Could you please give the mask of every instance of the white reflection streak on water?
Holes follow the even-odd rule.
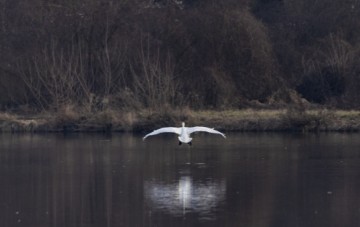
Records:
[[[168,184],[154,181],[146,181],[144,187],[145,193],[145,197],[154,209],[165,211],[175,216],[182,216],[189,212],[197,213],[199,216],[210,218],[209,216],[212,216],[212,212],[219,206],[221,202],[225,200],[226,185],[224,181],[219,182],[194,182],[190,176],[182,176],[177,183],[172,183]]]
[[[183,214],[185,214],[187,208],[191,208],[189,207],[191,199],[192,184],[191,179],[189,176],[184,176],[186,177],[181,177],[179,181],[178,192],[178,199],[181,204],[182,201],[183,209]]]

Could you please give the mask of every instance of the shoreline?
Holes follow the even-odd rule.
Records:
[[[354,110],[339,110],[317,109],[311,110],[279,109],[275,110],[263,109],[226,110],[222,111],[205,110],[197,111],[186,109],[181,111],[167,111],[162,113],[151,111],[130,112],[109,110],[96,113],[91,113],[81,114],[73,112],[69,113],[44,113],[33,115],[4,113],[0,113],[0,132],[9,133],[18,133],[23,132],[28,133],[63,132],[147,132],[165,126],[179,126],[183,120],[188,125],[199,125],[211,127],[226,132],[319,132],[360,132],[360,111]]]

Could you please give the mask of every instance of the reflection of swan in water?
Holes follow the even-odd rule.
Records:
[[[183,143],[187,143],[187,144],[191,145],[192,138],[190,138],[190,134],[196,132],[206,132],[215,134],[219,134],[225,138],[227,137],[222,133],[212,128],[204,127],[200,126],[192,127],[185,127],[185,123],[183,121],[182,123],[182,127],[166,127],[155,130],[152,132],[144,136],[143,139],[144,141],[147,137],[163,133],[175,133],[179,135],[178,140],[179,138],[179,146]]]
[[[190,176],[184,176],[180,178],[178,183],[167,184],[165,183],[160,183],[152,181],[145,182],[144,188],[145,192],[145,197],[155,209],[164,210],[176,216],[181,216],[188,212],[198,213],[201,216],[209,216],[219,205],[225,198],[226,185],[223,181],[219,183],[215,182],[206,182],[202,183],[198,182],[194,182]]]

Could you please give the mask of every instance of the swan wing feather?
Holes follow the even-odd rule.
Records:
[[[195,126],[197,127],[193,127],[187,128],[188,135],[189,134],[190,134],[194,132],[206,132],[216,134],[218,134],[224,137],[225,138],[226,138],[225,134],[222,133],[212,128],[205,127],[199,126]]]
[[[181,132],[180,128],[172,127],[165,127],[163,128],[162,128],[155,130],[152,132],[144,136],[143,139],[144,141],[147,137],[155,135],[162,133],[175,133],[180,135],[181,133]]]

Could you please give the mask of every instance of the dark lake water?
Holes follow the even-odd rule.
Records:
[[[141,135],[123,134],[102,135],[98,134],[72,134],[68,135],[56,134],[33,135],[27,134],[0,134],[0,226],[9,227],[16,226],[37,227],[50,226],[69,227],[146,226],[214,226],[279,227],[360,226],[360,134],[289,134],[231,133],[226,140],[219,136],[200,134],[194,136],[193,146],[178,146],[176,135],[162,135],[150,138],[143,143]]]

